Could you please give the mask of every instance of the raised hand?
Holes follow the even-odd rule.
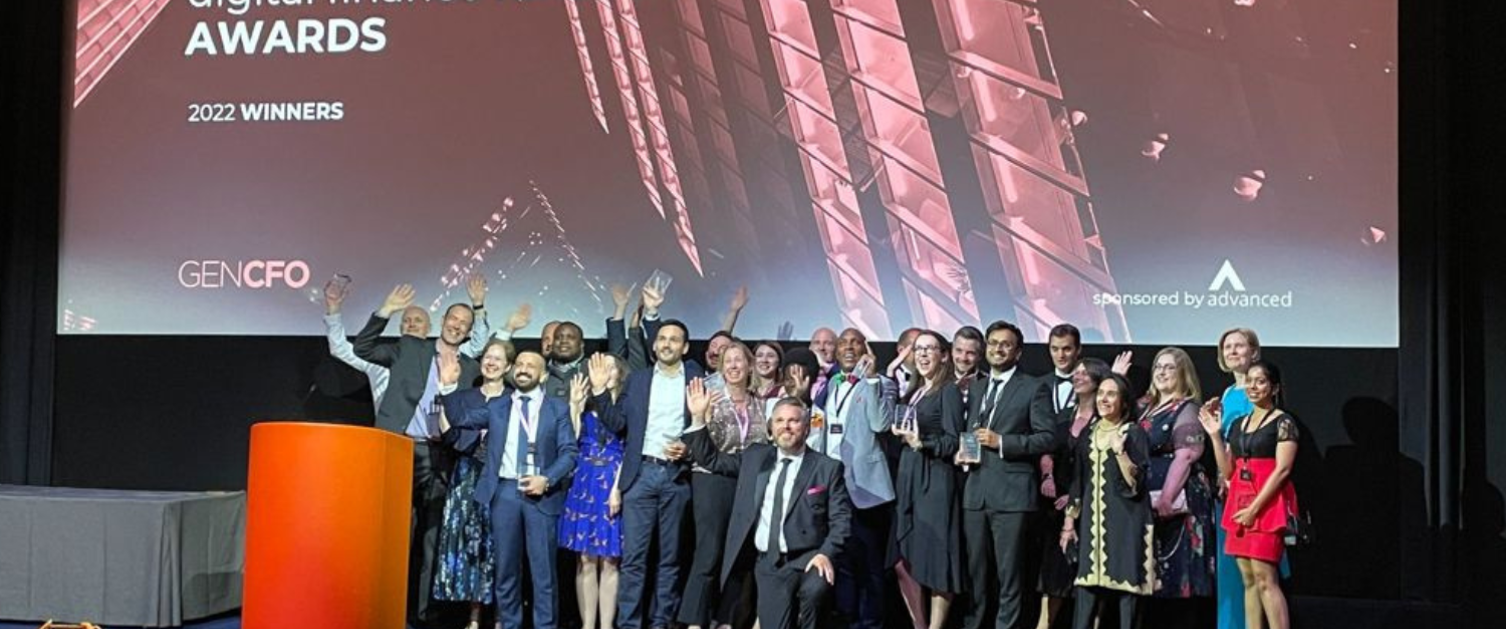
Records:
[[[1111,371],[1122,376],[1127,376],[1132,363],[1132,351],[1127,350],[1118,354],[1112,364]]]
[[[569,402],[572,407],[583,408],[588,396],[588,379],[586,375],[582,373],[576,373],[572,378],[570,384],[570,395]]]
[[[324,296],[327,312],[332,315],[339,313],[344,300],[349,293],[348,284],[343,283],[334,279],[332,279],[324,285]]]
[[[691,380],[686,390],[686,404],[692,418],[693,425],[700,426],[705,424],[709,414],[712,398],[706,387],[702,378],[696,378]]]
[[[632,286],[625,286],[618,283],[611,286],[611,293],[615,308],[615,318],[622,318],[626,312],[631,299],[631,293],[636,284]]]
[[[531,320],[532,310],[531,305],[527,303],[521,303],[509,317],[506,322],[504,327],[510,333],[514,333],[528,326]]]
[[[787,342],[793,339],[794,331],[794,326],[792,322],[786,321],[778,327],[776,335],[776,340],[783,342]]]
[[[485,299],[487,292],[487,283],[483,274],[477,273],[473,273],[468,277],[467,284],[467,292],[473,306],[478,308],[484,306]]]
[[[600,395],[606,392],[609,386],[613,364],[612,359],[605,353],[596,353],[591,356],[588,362],[587,368],[592,395]]]
[[[413,304],[415,292],[412,286],[408,284],[400,284],[393,289],[386,298],[378,312],[379,316],[386,318],[390,317],[393,313],[404,309]]]
[[[1115,453],[1123,453],[1125,450],[1125,446],[1128,436],[1128,425],[1125,425],[1115,432],[1111,439],[1112,446]]]
[[[641,296],[644,309],[644,313],[646,317],[656,317],[660,308],[664,302],[665,298],[662,290],[659,286],[651,284],[645,284],[641,292]]]
[[[1203,428],[1212,438],[1219,439],[1222,437],[1222,426],[1221,411],[1213,407],[1212,400],[1204,405],[1199,409],[1199,420]]]
[[[905,363],[912,353],[913,344],[902,349],[894,360],[890,363],[886,369],[886,373],[892,376]]]
[[[746,285],[742,285],[736,292],[731,300],[730,307],[731,311],[739,312],[744,309],[748,302],[749,298],[748,289]]]
[[[458,353],[453,351],[442,351],[437,354],[437,358],[439,369],[440,383],[444,385],[452,385],[458,383],[461,373],[461,368]]]

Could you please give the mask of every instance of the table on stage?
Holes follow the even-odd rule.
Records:
[[[88,621],[105,625],[169,626],[239,608],[242,595],[246,513],[246,492],[172,492],[87,489],[0,485],[0,619]]]

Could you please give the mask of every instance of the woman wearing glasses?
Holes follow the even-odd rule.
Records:
[[[918,333],[910,347],[917,373],[896,409],[898,415],[892,430],[907,445],[900,457],[896,491],[895,533],[897,558],[896,569],[901,591],[915,629],[940,629],[945,626],[952,597],[962,587],[961,522],[958,495],[958,481],[952,459],[957,451],[964,413],[961,395],[951,375],[946,341],[940,334],[929,330]],[[922,599],[922,589],[929,590],[929,625]]]

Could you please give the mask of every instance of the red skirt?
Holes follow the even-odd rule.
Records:
[[[1294,488],[1290,481],[1285,482],[1274,498],[1260,510],[1251,526],[1245,527],[1234,521],[1234,514],[1253,503],[1258,494],[1274,471],[1276,464],[1275,458],[1239,458],[1235,460],[1234,474],[1230,481],[1229,493],[1221,524],[1226,531],[1225,552],[1232,556],[1256,559],[1272,563],[1279,562],[1284,552],[1284,536],[1287,526],[1288,515],[1297,513],[1297,501]]]

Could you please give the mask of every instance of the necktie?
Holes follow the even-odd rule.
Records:
[[[1001,380],[994,378],[990,378],[990,382],[986,394],[985,398],[982,402],[980,416],[978,419],[978,425],[983,426],[989,424],[989,419],[997,399],[997,394],[1001,384]]]
[[[521,478],[527,475],[528,431],[528,425],[530,421],[530,396],[521,396],[518,400],[521,405],[522,422],[520,423],[516,441],[517,445],[516,458],[516,475]]]
[[[766,552],[776,554],[781,552],[779,542],[784,513],[784,488],[787,478],[788,468],[791,458],[780,458],[780,468],[774,487],[774,500],[770,524],[766,541]]]

